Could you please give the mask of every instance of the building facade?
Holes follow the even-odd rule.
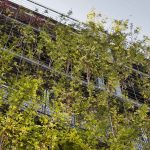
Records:
[[[56,41],[56,36],[54,31],[55,25],[60,25],[65,26],[61,22],[57,21],[53,18],[50,18],[37,12],[37,10],[33,11],[7,0],[2,0],[0,3],[0,17],[1,35],[6,35],[7,39],[5,42],[1,39],[2,46],[1,51],[5,51],[14,56],[13,61],[16,65],[12,64],[12,70],[6,74],[6,77],[11,78],[11,76],[16,77],[21,75],[24,71],[29,73],[31,75],[36,77],[39,71],[43,72],[42,77],[45,81],[41,90],[43,93],[41,94],[46,100],[39,111],[40,113],[44,113],[51,116],[52,110],[49,106],[51,102],[52,97],[54,97],[53,90],[50,83],[46,81],[51,80],[51,78],[55,78],[56,84],[59,80],[60,76],[63,76],[69,80],[69,81],[74,80],[75,77],[71,75],[70,70],[71,66],[69,63],[67,71],[58,70],[53,67],[53,61],[49,56],[46,50],[42,49],[43,51],[39,53],[35,50],[38,48],[36,44],[32,44],[33,40],[31,35],[33,34],[35,35],[34,40],[36,39],[39,43],[39,33],[42,31],[48,32],[52,40]],[[146,78],[148,82],[150,77],[149,72],[145,71],[143,66],[138,64],[133,64],[131,69],[124,65],[125,70],[129,70],[130,74],[126,79],[116,82],[115,88],[111,91],[107,86],[108,81],[108,77],[102,76],[100,77],[92,75],[90,77],[93,83],[96,90],[99,91],[108,91],[112,97],[115,97],[121,104],[128,101],[133,104],[135,109],[141,106],[145,103],[149,103],[149,98],[145,97],[141,94],[140,85],[137,81],[139,79]],[[88,94],[86,92],[86,87],[88,86],[89,82],[87,75],[83,71],[81,78],[76,81],[82,83],[83,90],[85,94],[85,98]],[[30,37],[31,43],[26,44],[23,40],[23,33]],[[20,37],[20,43],[12,51],[10,48],[14,41],[18,42],[18,37]],[[143,135],[141,135],[142,139],[141,141],[147,143],[149,140],[141,128]],[[76,21],[68,16],[64,16],[60,13],[54,12],[60,16],[62,15],[65,19],[72,20],[69,22],[76,22]],[[72,113],[71,125],[74,127],[75,125],[76,118]],[[48,72],[50,74],[54,73],[55,75],[53,77],[45,75],[44,76],[44,72]],[[45,7],[45,14],[49,11],[54,11]],[[24,27],[29,28],[27,33],[24,33]],[[138,149],[142,149],[142,144],[137,144]],[[72,27],[73,32],[78,32],[78,29],[73,29]],[[10,84],[3,85],[6,89]],[[32,33],[30,36],[30,31]],[[19,49],[19,52],[16,50]],[[77,24],[81,24],[77,22]],[[84,29],[79,30],[85,30]]]

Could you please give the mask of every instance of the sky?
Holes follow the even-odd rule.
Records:
[[[94,9],[97,12],[102,14],[110,19],[110,20],[115,19],[124,19],[122,20],[128,19],[136,26],[141,27],[143,35],[144,34],[150,36],[150,16],[149,18],[150,12],[150,0],[32,0],[34,1],[60,12],[65,14],[70,10],[74,11],[73,12],[72,17],[84,22],[86,21],[87,14],[89,11]],[[23,5],[31,9],[35,10],[36,6],[30,3],[25,0],[10,0],[12,1]],[[38,8],[40,12],[45,11],[40,8]]]

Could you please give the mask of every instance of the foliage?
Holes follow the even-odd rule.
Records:
[[[149,78],[137,73],[135,81],[140,88],[140,94],[147,98],[141,106],[137,108],[133,103],[127,100],[123,102],[118,98],[114,96],[115,90],[119,83],[124,83],[133,72],[132,68],[133,64],[142,65],[148,74],[149,61],[145,57],[145,51],[148,52],[149,47],[145,38],[140,40],[137,37],[137,28],[133,31],[129,31],[130,27],[128,21],[115,20],[110,31],[105,30],[105,26],[104,22],[97,22],[92,18],[91,13],[89,21],[84,28],[75,30],[69,25],[65,25],[59,24],[54,27],[55,40],[44,27],[40,32],[35,31],[31,26],[22,26],[17,23],[10,21],[8,25],[1,23],[0,40],[0,67],[0,86],[0,137],[1,149],[11,149],[15,150],[19,149],[64,150],[70,149],[79,150],[88,150],[109,149],[114,150],[135,149],[136,145],[142,141],[142,131],[146,133],[147,139],[150,134],[149,130],[150,120],[148,115],[149,89]],[[105,78],[105,87],[99,88],[94,84],[98,77]],[[124,90],[122,97],[124,99],[128,99],[128,96]],[[7,33],[9,25],[14,27]],[[150,147],[145,142],[144,147]]]

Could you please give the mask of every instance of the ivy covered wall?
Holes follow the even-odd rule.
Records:
[[[149,140],[150,128],[149,108],[150,82],[149,61],[145,54],[149,52],[149,40],[147,36],[142,39],[138,39],[138,28],[133,29],[127,21],[114,20],[112,27],[109,31],[105,29],[105,20],[95,22],[94,15],[90,15],[88,23],[81,28],[73,28],[75,25],[64,25],[60,23],[55,23],[55,26],[50,26],[51,22],[48,19],[43,25],[36,28],[32,24],[28,24],[14,17],[17,12],[12,15],[11,10],[6,11],[2,11],[0,18],[0,143],[1,149],[9,149],[18,150],[22,149],[61,150],[87,150],[108,149],[113,150],[136,149],[140,148],[145,149],[150,149]]]

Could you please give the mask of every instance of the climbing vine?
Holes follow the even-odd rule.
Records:
[[[94,16],[90,16],[88,23],[82,28],[74,29],[72,25],[63,25],[59,23],[53,28],[53,33],[49,31],[46,25],[38,30],[29,25],[22,25],[17,22],[10,20],[0,23],[0,118],[0,143],[1,149],[18,149],[65,150],[69,149],[80,150],[86,150],[109,149],[113,150],[136,149],[139,145],[148,149],[149,145],[148,141],[150,133],[149,102],[149,81],[150,83],[149,61],[146,56],[149,52],[148,38],[138,39],[138,28],[130,32],[130,25],[128,21],[115,20],[111,29],[106,31],[104,22],[97,22],[91,18],[96,16],[94,12]],[[131,97],[129,86],[135,87],[138,92],[136,99]],[[117,87],[123,91],[117,96]],[[133,67],[135,66],[141,66],[141,71]]]

